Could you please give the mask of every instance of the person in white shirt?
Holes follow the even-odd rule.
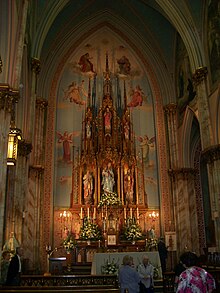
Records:
[[[138,268],[138,272],[141,279],[140,284],[140,293],[147,293],[154,292],[153,287],[153,280],[154,268],[152,264],[150,264],[149,259],[147,255],[144,255],[142,260],[142,264],[139,264]]]

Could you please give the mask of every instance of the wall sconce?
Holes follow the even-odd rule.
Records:
[[[159,219],[159,213],[154,211],[153,212],[149,214],[149,218],[153,220],[151,221],[155,221],[158,217]]]
[[[8,135],[8,144],[7,161],[7,165],[15,165],[16,163],[17,157],[18,141],[22,139],[21,130],[17,128],[10,128],[10,131]]]

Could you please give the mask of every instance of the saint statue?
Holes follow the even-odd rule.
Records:
[[[87,204],[91,204],[92,202],[93,186],[93,177],[91,173],[89,172],[91,171],[87,171],[85,175],[83,177],[84,194],[84,203]]]
[[[107,192],[113,192],[114,184],[115,186],[114,174],[111,164],[111,162],[109,162],[107,166],[107,167],[104,168],[102,172],[102,180],[103,190]]]
[[[132,204],[133,202],[133,196],[134,180],[133,175],[131,169],[127,169],[129,170],[125,171],[124,182],[124,191],[127,203]]]
[[[105,112],[104,115],[104,119],[105,133],[110,133],[111,131],[111,123],[112,115],[108,107],[107,107]]]

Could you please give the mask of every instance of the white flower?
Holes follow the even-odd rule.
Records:
[[[65,240],[64,238],[62,245],[63,243],[64,248],[68,251],[72,250],[73,249],[74,249],[76,242],[74,236],[71,234],[69,234],[66,238]]]
[[[127,220],[127,224],[125,228],[124,229],[124,236],[126,240],[132,240],[130,241],[141,239],[142,237],[142,231],[140,226],[136,223],[136,219],[134,217],[133,219],[129,218]]]
[[[98,225],[96,224],[91,223],[89,219],[86,216],[83,221],[83,225],[80,230],[80,239],[87,240],[99,240],[103,237],[102,236],[101,230],[100,230]]]
[[[102,269],[102,273],[105,274],[117,274],[118,272],[119,266],[117,261],[117,264],[114,260],[114,258],[110,263],[110,260],[107,260],[104,265],[103,265],[101,269]]]
[[[117,205],[121,205],[121,202],[116,193],[112,192],[104,192],[101,197],[101,199],[98,205],[98,208],[106,205],[107,206]]]

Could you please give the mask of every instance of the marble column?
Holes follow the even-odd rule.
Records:
[[[193,76],[193,82],[196,87],[197,98],[198,116],[199,123],[200,127],[200,133],[201,137],[202,149],[205,149],[210,146],[214,144],[213,137],[213,135],[211,125],[210,115],[208,101],[207,80],[207,74],[208,72],[206,67],[201,67],[196,70]]]
[[[174,211],[176,223],[175,229],[177,234],[177,243],[178,251],[190,250],[200,254],[199,239],[198,227],[198,223],[197,202],[194,183],[195,181],[195,170],[190,168],[179,168],[170,170],[170,175],[172,183],[172,188],[174,193],[173,202]]]
[[[164,110],[166,118],[166,126],[168,134],[168,141],[169,159],[169,170],[171,171],[178,167],[178,152],[177,131],[177,105],[174,103],[170,103],[164,107]],[[175,229],[177,220],[175,217],[175,211],[171,210],[169,217],[169,224],[167,227],[166,231],[176,231]],[[172,195],[171,202],[171,206],[174,203],[177,196],[176,191],[177,193],[177,189],[173,183],[171,179],[170,181],[170,190]]]
[[[0,238],[0,247],[2,248],[5,235],[6,232],[4,227],[6,214],[5,213],[6,195],[7,169],[8,171],[7,164],[7,157],[8,135],[9,131],[11,122],[12,113],[18,100],[18,91],[12,89],[6,84],[0,84],[0,122],[1,120],[0,127],[0,155],[1,153],[0,160],[0,167],[1,165],[0,172],[0,231],[3,231],[2,235]]]
[[[42,206],[43,196],[44,165],[44,155],[45,139],[44,135],[45,131],[46,112],[48,103],[47,100],[37,97],[35,105],[35,120],[33,132],[34,134],[32,138],[33,140],[33,150],[31,156],[31,162],[29,170],[28,185],[26,200],[28,207],[27,209],[28,221],[25,226],[26,232],[29,236],[29,241],[26,241],[26,247],[28,247],[28,252],[31,252],[28,257],[33,265],[34,266],[40,263],[40,254],[46,252],[44,251],[40,252],[39,247],[41,247],[42,235],[42,220],[41,216],[43,212],[44,207]],[[30,239],[34,239],[34,242],[30,240]]]
[[[178,161],[179,163],[178,156],[178,149],[177,130],[177,105],[173,103],[170,103],[164,107],[164,110],[166,115],[167,127],[169,143],[169,152],[170,164],[170,168],[174,168],[178,167]]]
[[[32,76],[31,95],[31,99],[29,117],[29,121],[28,138],[27,136],[28,141],[32,142],[34,141],[34,137],[35,125],[34,126],[35,121],[35,117],[36,101],[37,83],[37,78],[40,72],[41,67],[40,66],[40,60],[39,60],[36,58],[32,58],[31,63]],[[32,160],[32,155],[31,157],[31,162]]]
[[[204,160],[207,165],[208,174],[210,202],[212,219],[214,222],[215,233],[216,247],[216,251],[220,251],[220,175],[219,177],[220,171],[220,144],[209,147],[202,151],[202,160]]]
[[[196,87],[197,94],[198,100],[198,116],[200,125],[200,129],[202,148],[202,158],[204,158],[206,162],[207,166],[209,184],[210,202],[211,207],[212,219],[214,221],[215,229],[216,247],[216,251],[220,251],[220,220],[219,216],[220,212],[220,181],[219,177],[220,171],[220,145],[216,145],[215,141],[214,141],[209,109],[208,98],[207,81],[207,77],[208,71],[206,67],[201,67],[196,70],[193,76],[193,81]]]

